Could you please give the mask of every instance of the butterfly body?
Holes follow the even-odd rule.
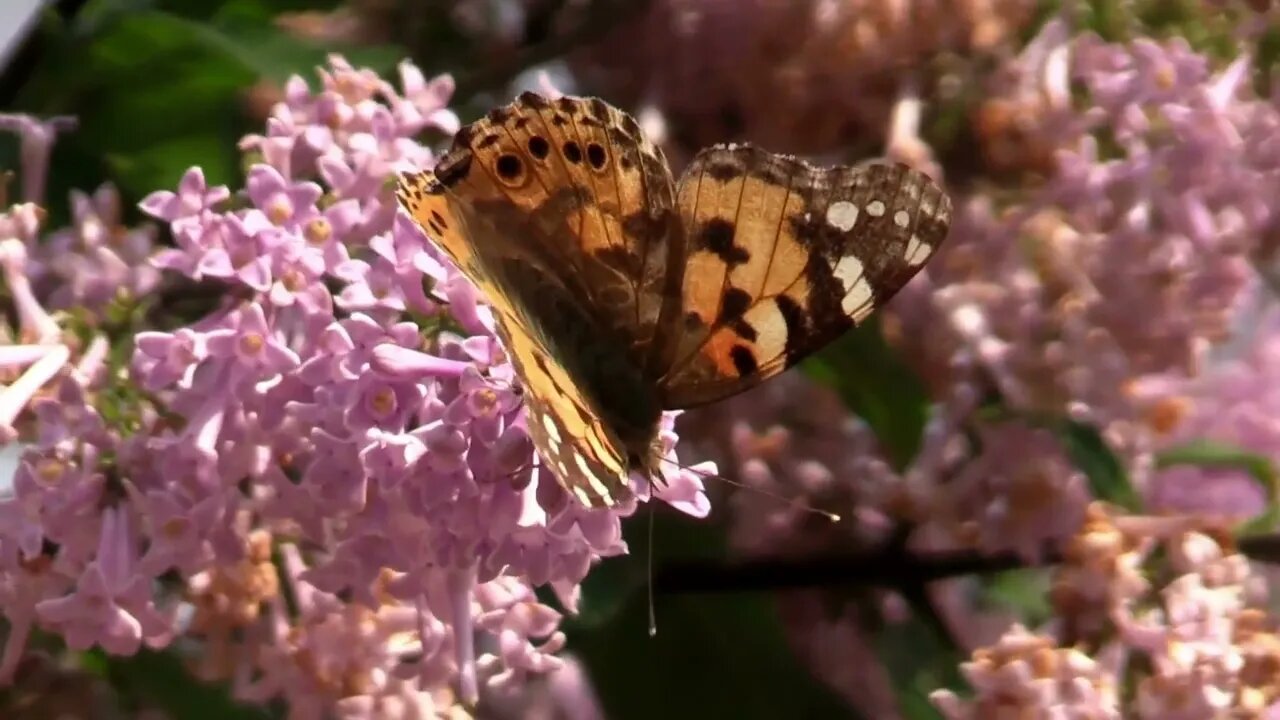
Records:
[[[791,366],[859,322],[909,280],[946,235],[950,217],[950,201],[927,176],[896,163],[822,169],[748,145],[718,145],[699,153],[676,183],[659,149],[645,139],[634,119],[596,98],[551,99],[528,93],[460,131],[433,171],[400,176],[399,202],[490,301],[499,334],[525,389],[526,426],[544,462],[568,491],[587,506],[610,506],[629,498],[632,470],[653,481],[659,478],[661,411],[701,405],[743,391]]]

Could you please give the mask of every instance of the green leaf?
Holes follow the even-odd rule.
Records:
[[[658,599],[658,635],[650,637],[647,631],[647,600],[635,594],[611,623],[591,629],[569,626],[568,648],[583,661],[604,705],[606,717],[616,720],[663,718],[700,718],[717,717],[752,718],[794,717],[831,718],[856,717],[852,710],[823,686],[793,655],[769,599],[758,595],[671,596]]]
[[[1132,31],[1132,20],[1128,11],[1128,4],[1115,0],[1088,0],[1081,6],[1083,27],[1095,32],[1105,40],[1112,42],[1119,42],[1128,38]]]
[[[592,568],[590,572],[581,584],[581,595],[578,605],[578,613],[571,618],[572,625],[583,630],[598,628],[615,620],[624,610],[629,602],[638,597],[647,598],[648,579],[643,548],[632,548],[634,554],[622,557],[605,559]],[[552,603],[552,593],[539,588],[540,599],[545,603]],[[642,519],[632,522],[646,522]]]
[[[270,22],[283,9],[302,9],[308,5],[302,0],[91,0],[67,27],[51,12],[41,29],[41,47],[47,49],[31,77],[24,78],[10,110],[40,115],[65,114],[79,117],[79,128],[58,138],[45,199],[54,226],[66,221],[66,195],[71,188],[92,189],[105,180],[120,185],[129,222],[136,217],[135,203],[153,189],[172,186],[188,166],[205,165],[210,182],[239,183],[240,174],[236,141],[245,134],[260,130],[260,120],[247,114],[244,93],[259,77],[280,81],[296,73],[311,79],[330,51],[348,50],[293,38]],[[348,54],[353,63],[386,73],[404,53],[393,47],[354,48]],[[0,136],[0,167],[13,167],[17,161],[16,144],[8,136]]]
[[[985,608],[1002,609],[1016,614],[1025,625],[1035,627],[1050,619],[1053,611],[1048,599],[1053,573],[1045,568],[1025,568],[979,576],[975,579],[981,586],[980,602]]]
[[[1095,427],[1072,419],[1039,412],[1014,410],[1001,405],[988,405],[977,412],[978,419],[989,422],[1019,421],[1048,431],[1054,434],[1074,466],[1085,474],[1094,497],[1132,511],[1141,509],[1141,501],[1133,486],[1124,465]]]
[[[578,612],[570,621],[576,627],[583,629],[596,628],[615,621],[630,603],[641,601],[647,606],[650,577],[650,554],[654,553],[653,564],[660,567],[665,557],[677,557],[685,561],[698,558],[716,561],[726,556],[721,529],[711,520],[694,520],[667,508],[646,504],[624,524],[624,538],[628,548],[628,555],[605,559],[593,567],[583,582]],[[650,535],[650,522],[654,532]]]
[[[899,470],[906,467],[918,452],[928,414],[929,400],[923,384],[885,342],[878,323],[874,318],[847,333],[821,353],[804,363],[804,370],[810,377],[836,390],[850,409],[864,419],[873,430],[889,458]]]
[[[238,174],[233,144],[222,134],[207,131],[199,134],[184,135],[163,139],[146,148],[129,153],[113,152],[106,155],[106,161],[122,188],[134,196],[145,195],[150,189],[174,187],[185,171],[193,165],[201,166],[210,185],[233,183]]]
[[[1269,24],[1268,28],[1262,33],[1257,42],[1255,65],[1257,72],[1255,88],[1259,94],[1269,94],[1275,67],[1280,58],[1280,28],[1273,24]]]
[[[644,510],[623,524],[630,555],[608,558],[590,572],[583,591],[581,616],[566,618],[562,628],[568,636],[567,652],[582,660],[605,707],[605,716],[615,720],[662,718],[755,717],[857,717],[797,660],[784,639],[782,626],[767,595],[756,593],[721,593],[710,595],[659,595],[656,599],[657,636],[648,635],[649,603],[646,587],[649,523]],[[653,536],[656,566],[661,567],[664,558],[713,561],[725,557],[724,531],[716,517],[695,521],[672,511],[657,511]]]
[[[1226,443],[1210,440],[1197,440],[1160,451],[1155,457],[1157,470],[1186,465],[1204,468],[1239,470],[1255,481],[1263,490],[1267,499],[1267,509],[1245,524],[1241,531],[1246,533],[1273,529],[1280,520],[1280,505],[1277,501],[1277,471],[1269,457]]]
[[[935,690],[945,688],[960,692],[966,688],[958,668],[962,658],[949,641],[939,635],[934,625],[921,618],[914,617],[905,621],[886,624],[875,633],[875,645],[878,657],[884,664],[889,673],[902,716],[914,720],[941,718],[941,714],[929,700],[929,694]]]
[[[1057,434],[1073,464],[1087,476],[1093,495],[1131,511],[1137,511],[1141,506],[1141,502],[1132,485],[1126,469],[1095,427],[1069,419],[1059,419],[1045,424]]]
[[[149,11],[156,5],[155,0],[89,0],[74,16],[71,21],[71,27],[74,34],[83,40],[90,39],[107,29],[114,23],[130,16]]]
[[[404,53],[403,49],[391,47],[339,46],[315,43],[294,37],[268,24],[243,22],[219,24],[200,22],[165,12],[148,13],[148,21],[185,37],[204,48],[218,53],[258,76],[280,83],[297,74],[309,75],[313,68],[323,64],[330,53],[340,53],[357,66],[368,66],[382,74],[392,70],[396,62]]]

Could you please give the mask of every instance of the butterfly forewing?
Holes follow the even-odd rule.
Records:
[[[920,269],[947,234],[950,216],[949,198],[926,175],[897,163],[875,163],[854,167],[816,168],[794,158],[772,154],[749,145],[711,147],[696,156],[678,183],[677,202],[689,246],[681,300],[680,322],[672,327],[672,363],[660,381],[661,396],[668,407],[686,407],[710,402],[742,391],[785,370],[838,337],[883,304]]]
[[[667,287],[672,257],[667,238],[679,236],[674,204],[674,182],[658,150],[643,138],[634,120],[601,101],[575,98],[550,100],[528,93],[460,131],[434,172],[402,175],[398,192],[401,204],[491,302],[502,338],[524,384],[529,432],[544,462],[578,500],[589,506],[609,506],[629,498],[627,450],[616,429],[628,427],[630,405],[603,400],[591,387],[631,386],[594,375],[597,366],[615,374],[634,357],[638,375],[675,286]]]

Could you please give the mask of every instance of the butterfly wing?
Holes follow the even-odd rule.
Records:
[[[552,100],[528,93],[461,130],[432,172],[402,175],[397,193],[403,207],[485,295],[495,313],[499,334],[524,384],[528,429],[536,448],[565,488],[590,507],[614,505],[629,496],[627,451],[615,428],[627,426],[617,409],[631,406],[609,401],[590,382],[597,366],[633,363],[638,370],[650,354],[662,311],[673,308],[664,298],[678,293],[678,280],[671,281],[672,239],[680,239],[674,205],[674,183],[660,152],[643,138],[635,120],[597,99],[567,98]],[[588,355],[596,347],[610,354],[605,363]]]
[[[660,388],[664,406],[675,408],[703,404],[740,392],[785,370],[861,321],[908,282],[944,240],[950,226],[950,198],[926,175],[898,163],[873,163],[855,167],[815,168],[795,158],[772,154],[750,145],[723,145],[705,149],[694,158],[679,181],[676,199],[689,246],[681,296],[681,317]]]
[[[521,313],[497,311],[497,333],[522,381],[527,431],[542,461],[542,472],[550,472],[565,489],[586,507],[609,507],[625,501],[631,496],[625,452],[621,442],[602,421],[601,416],[593,410],[592,403],[564,366],[553,359],[552,345],[541,332],[526,325]]]

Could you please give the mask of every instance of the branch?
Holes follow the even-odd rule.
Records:
[[[924,554],[911,554],[893,548],[885,551],[843,556],[830,556],[807,559],[760,559],[729,562],[691,562],[669,563],[658,569],[653,580],[655,593],[664,595],[757,592],[846,585],[895,587],[910,587],[948,578],[974,574],[988,574],[1033,567],[1047,567],[1061,563],[1061,555],[1056,551],[1047,552],[1039,563],[1029,563],[1022,557],[1012,553],[985,555],[970,550]],[[1237,539],[1240,552],[1256,562],[1280,563],[1280,534],[1254,534]]]
[[[879,585],[893,587],[906,587],[957,576],[1000,572],[1029,566],[1022,557],[1012,554],[982,555],[968,550],[924,555],[908,555],[897,552],[880,552],[838,557],[824,557],[809,559],[763,559],[722,563],[696,562],[670,564],[660,569],[654,578],[655,592],[664,594],[754,592],[837,585]],[[1058,556],[1045,558],[1043,565],[1057,564]]]

